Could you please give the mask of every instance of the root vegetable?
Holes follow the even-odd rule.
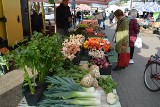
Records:
[[[80,70],[88,70],[89,68],[88,69],[88,64],[81,64],[80,68],[82,69]]]
[[[99,87],[98,82],[96,78],[94,78],[94,81],[92,86],[96,88],[98,88]]]
[[[83,87],[91,87],[94,81],[94,79],[90,74],[86,74],[88,75],[85,75],[82,79],[80,83]]]
[[[89,74],[91,74],[93,78],[99,78],[100,76],[100,74],[99,69],[97,69],[93,68],[92,70],[91,68]]]
[[[111,92],[112,93],[108,93],[107,96],[107,102],[112,105],[116,103],[118,96],[114,94]]]

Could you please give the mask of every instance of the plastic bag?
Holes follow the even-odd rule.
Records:
[[[135,42],[134,46],[138,48],[142,48],[142,39],[140,35],[138,34],[137,38]]]

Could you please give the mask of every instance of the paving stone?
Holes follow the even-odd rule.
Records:
[[[121,106],[124,107],[128,107],[128,105],[126,101],[127,100],[120,100]]]

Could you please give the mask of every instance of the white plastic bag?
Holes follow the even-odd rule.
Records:
[[[134,46],[138,48],[142,48],[142,39],[139,33],[137,36],[137,38],[135,42]]]
[[[103,21],[101,21],[100,26],[100,28],[103,28]]]

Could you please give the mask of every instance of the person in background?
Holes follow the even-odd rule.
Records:
[[[32,10],[31,19],[31,26],[33,33],[34,31],[41,32],[41,30],[43,26],[42,21],[41,23],[40,15],[37,14],[39,13],[35,12],[37,11],[32,9],[31,12]]]
[[[122,10],[118,9],[114,12],[115,17],[117,18],[117,22],[116,35],[116,41],[115,50],[118,55],[118,58],[120,54],[124,52],[129,53],[129,18],[124,16],[124,14]],[[118,65],[112,70],[115,71],[120,70],[126,68],[124,67],[119,67]]]
[[[112,24],[113,23],[114,15],[113,11],[112,10],[109,16],[110,24]]]
[[[133,59],[134,49],[134,44],[137,38],[137,34],[139,33],[139,27],[136,19],[137,15],[137,10],[136,9],[132,9],[131,11],[130,9],[128,16],[129,14],[129,20],[130,18],[129,25],[129,40],[130,54],[130,59],[129,63],[132,64],[134,63]]]
[[[129,40],[130,54],[130,62],[128,63],[133,64],[134,63],[133,59],[134,51],[134,45],[137,38],[137,34],[140,32],[138,24],[136,19],[137,15],[137,10],[135,9],[131,9],[129,12],[129,20],[130,18],[129,27]]]
[[[79,10],[76,15],[76,19],[78,19],[76,21],[78,22],[77,25],[81,22],[81,12]]]
[[[147,12],[147,20],[150,20],[151,15],[150,12]]]
[[[106,14],[104,10],[102,13],[103,17],[103,21],[102,19],[103,25],[103,30],[105,30],[105,26]]]
[[[76,26],[76,15],[74,15],[74,13],[72,13],[72,22],[70,24],[73,25],[73,26],[70,27]],[[73,23],[72,23],[73,22]],[[75,25],[74,25],[75,24]]]
[[[64,35],[68,35],[69,34],[68,29],[70,26],[71,21],[72,23],[72,16],[70,11],[70,7],[68,5],[68,1],[70,0],[62,0],[62,2],[56,9],[56,19],[57,29],[57,33],[59,33],[62,37],[63,40],[64,36]]]
[[[106,15],[106,19],[108,20],[110,14],[107,10]]]
[[[143,18],[143,11],[139,11],[139,14],[140,18]]]
[[[98,23],[101,28],[103,28],[103,26],[101,26],[101,22],[103,21],[103,16],[101,11],[100,13],[97,11],[95,11],[96,15],[95,17],[98,21]]]

